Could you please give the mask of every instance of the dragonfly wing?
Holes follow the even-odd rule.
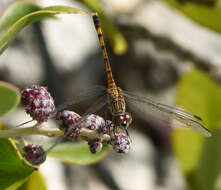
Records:
[[[32,119],[30,120],[29,120],[25,122],[19,124],[14,127],[15,128],[17,128],[32,122],[36,120]]]
[[[206,136],[211,136],[211,132],[200,123],[202,120],[201,118],[180,108],[178,108],[155,102],[150,99],[143,96],[140,96],[133,93],[127,91],[123,91],[124,95],[130,102],[130,100],[132,101],[144,103],[151,108],[151,110],[158,112],[169,117],[178,121],[179,122],[183,123],[185,127],[190,128],[199,132]]]
[[[57,107],[56,111],[59,112],[63,111],[63,110],[72,108],[75,105],[84,101],[94,98],[103,96],[106,92],[106,89],[104,87],[100,86],[96,86],[96,87],[91,88],[84,91],[80,94],[77,96],[73,98],[74,99],[70,101]]]
[[[71,128],[66,132],[64,136],[57,138],[57,139],[54,144],[45,151],[46,154],[50,151],[59,143],[65,138],[72,133],[74,129],[78,126],[84,121],[87,119],[87,115],[98,112],[101,109],[107,104],[107,99],[106,95],[105,95],[101,97],[93,104],[89,108],[81,117],[80,121],[78,122]]]

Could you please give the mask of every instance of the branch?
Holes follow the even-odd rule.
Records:
[[[0,131],[0,138],[9,138],[26,136],[33,135],[41,135],[51,137],[55,137],[64,135],[64,133],[60,130],[56,128],[51,129],[49,128],[44,127],[40,128],[35,126],[37,125],[34,125],[34,126],[26,128],[17,128],[8,130],[4,130]],[[99,133],[96,131],[83,128],[82,128],[79,136],[83,139],[91,139],[98,138],[103,140],[104,141],[108,141],[110,140],[110,136],[106,134]]]
[[[63,135],[63,132],[61,130],[57,129],[40,128],[36,127],[36,125],[34,125],[34,126],[26,128],[18,128],[6,130],[0,131],[0,138],[9,138],[25,136],[34,135],[42,135],[50,137],[59,136]]]

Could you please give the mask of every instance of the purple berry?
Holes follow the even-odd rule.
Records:
[[[101,139],[95,138],[97,139],[92,139],[88,141],[89,148],[92,154],[94,154],[101,151],[103,146],[102,141],[101,143]]]
[[[111,143],[114,150],[118,153],[128,153],[131,147],[131,141],[129,137],[130,136],[125,135],[127,134],[121,133],[115,133],[113,137],[111,139],[110,143]]]
[[[23,90],[21,93],[21,101],[22,103],[25,107],[26,113],[30,114],[31,117],[39,122],[44,122],[48,120],[48,118],[53,117],[55,114],[55,108],[54,101],[50,94],[45,87],[44,87],[37,85],[31,85]]]
[[[86,128],[90,129],[91,130],[98,130],[102,127],[105,126],[105,120],[101,117],[97,115],[92,114],[87,116],[86,117],[86,118],[84,122],[83,123],[83,127]]]
[[[43,163],[46,159],[46,155],[43,149],[40,145],[28,144],[30,145],[25,146],[23,149],[25,153],[25,155],[24,155],[26,159],[27,160],[34,165],[39,165]]]
[[[58,114],[57,118],[56,118],[59,122],[59,129],[65,132],[66,133],[68,133],[70,131],[72,132],[69,134],[68,135],[69,138],[73,138],[73,136],[78,136],[80,133],[82,126],[83,125],[79,125],[75,126],[77,122],[78,124],[79,120],[80,122],[81,116],[76,113],[72,111],[68,111],[66,110]],[[76,128],[73,128],[74,127]]]

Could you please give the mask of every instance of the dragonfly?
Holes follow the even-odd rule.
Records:
[[[103,56],[105,68],[107,76],[107,88],[105,89],[106,93],[106,102],[108,106],[110,112],[112,116],[112,121],[115,125],[125,129],[127,129],[132,122],[132,118],[130,114],[126,110],[126,103],[125,99],[132,101],[143,103],[150,107],[150,109],[154,110],[171,118],[183,123],[185,127],[190,128],[199,132],[206,136],[211,136],[211,132],[201,124],[202,120],[199,116],[188,112],[182,109],[155,102],[150,99],[146,97],[137,95],[131,92],[123,90],[116,85],[111,68],[109,58],[107,52],[106,46],[104,40],[103,34],[99,20],[98,13],[92,13],[92,17],[99,41]]]
[[[126,111],[126,99],[130,102],[141,103],[148,107],[149,109],[162,115],[175,120],[184,125],[183,127],[189,128],[199,132],[206,136],[211,136],[210,130],[203,126],[203,120],[198,116],[183,109],[156,102],[150,99],[145,96],[141,96],[129,91],[123,90],[119,87],[117,85],[114,79],[105,43],[103,34],[98,15],[97,13],[92,13],[92,16],[94,24],[99,41],[100,46],[104,60],[105,69],[107,77],[107,87],[100,86],[92,88],[84,92],[78,96],[68,103],[57,107],[57,113],[70,108],[77,104],[92,98],[99,98],[89,108],[82,116],[80,121],[74,126],[68,130],[66,134],[60,138],[57,139],[54,144],[49,147],[46,153],[53,149],[54,147],[66,137],[73,132],[74,128],[75,128],[83,122],[89,114],[95,113],[104,108],[110,113],[112,121],[114,125],[116,130],[119,128],[125,130],[128,134],[127,130],[132,122],[132,118],[131,114]]]

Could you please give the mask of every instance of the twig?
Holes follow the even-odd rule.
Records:
[[[0,138],[9,138],[25,136],[34,135],[42,135],[50,137],[59,136],[63,135],[63,132],[58,129],[39,128],[34,125],[33,127],[23,128],[18,128],[6,130],[0,131]]]
[[[18,128],[7,130],[0,131],[0,138],[9,138],[26,136],[33,135],[41,135],[51,137],[61,136],[65,134],[60,130],[56,128],[51,129],[43,127],[41,128],[36,127],[36,125],[34,125],[34,126],[26,128]],[[96,131],[83,128],[82,128],[79,136],[84,139],[87,138],[87,139],[91,139],[98,138],[103,140],[104,141],[108,141],[110,140],[110,136],[106,134],[99,133]]]

